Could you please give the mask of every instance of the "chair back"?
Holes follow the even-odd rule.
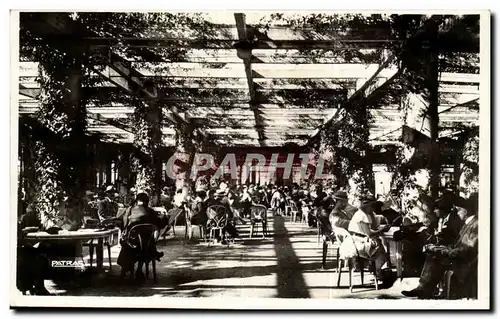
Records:
[[[154,211],[159,213],[165,215],[167,214],[167,210],[163,207],[152,207],[152,208]]]
[[[333,230],[336,239],[339,244],[339,245],[346,239],[350,238],[351,236],[351,234],[345,229],[340,227],[332,226]]]
[[[132,226],[128,232],[126,237],[127,241],[131,246],[135,244],[140,249],[141,253],[149,252],[156,244],[158,232],[158,228],[154,224],[146,223],[142,223],[144,224],[139,224]]]
[[[110,229],[117,228],[122,228],[123,226],[123,220],[119,218],[113,217],[115,218],[109,218],[104,220],[100,222],[100,226],[104,228]]]
[[[228,221],[228,213],[227,208],[221,205],[212,205],[207,208],[207,214],[208,220],[210,224],[216,224],[212,226],[219,227],[224,227]]]
[[[267,208],[263,205],[252,205],[250,212],[251,212],[251,220],[255,222],[266,221],[267,221]]]

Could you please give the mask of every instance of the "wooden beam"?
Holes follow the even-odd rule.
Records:
[[[117,128],[132,134],[134,134],[133,129],[132,127],[128,125],[123,123],[116,119],[106,118],[97,113],[87,113],[87,117],[92,119]]]
[[[128,94],[134,95],[137,89],[149,99],[156,99],[158,96],[156,87],[147,85],[143,81],[144,76],[139,72],[129,67],[123,59],[114,53],[110,53],[109,56],[108,66],[116,72],[127,79],[128,84],[124,85],[123,81],[118,81],[112,82]],[[70,34],[74,31],[92,33],[84,27],[75,25],[65,13],[51,13],[44,16],[44,21],[57,33]],[[191,129],[189,121],[179,115],[175,110],[175,108],[168,119],[176,125],[183,125],[187,129]],[[107,75],[98,70],[95,71],[106,79],[111,82],[111,79],[107,77]],[[205,135],[200,129],[200,134],[204,136]]]
[[[318,50],[347,49],[351,48],[362,49],[382,48],[389,44],[393,44],[399,42],[396,40],[345,40],[340,41],[336,40],[259,40],[255,41],[254,49],[265,50],[285,49],[306,50]],[[135,38],[127,40],[109,39],[99,38],[97,39],[87,39],[86,41],[93,49],[113,47],[123,47],[144,48],[155,47],[157,48],[183,45],[189,48],[200,49],[231,49],[235,40],[189,40],[167,39],[151,39]]]
[[[389,83],[390,83],[400,75],[401,71],[399,70],[396,72],[384,82],[375,81],[378,75],[382,73],[396,58],[396,55],[391,55],[385,60],[369,78],[367,78],[365,82],[361,84],[359,88],[355,91],[343,105],[343,109],[349,112],[349,108],[354,107],[351,105],[355,104],[359,105],[361,103],[358,101],[366,101],[371,99],[382,88]],[[319,128],[317,130],[313,137],[314,138],[326,127],[331,123],[336,121],[342,116],[342,112],[337,112],[332,116]]]
[[[259,104],[263,101],[258,101],[257,97],[256,92],[255,84],[253,78],[253,74],[251,60],[252,47],[242,49],[248,51],[249,56],[247,57],[242,56],[248,87],[248,90],[250,98],[249,102],[250,108],[253,112],[255,121],[255,129],[258,135],[259,143],[261,147],[266,147],[266,137],[265,132],[263,129],[265,123],[260,113]],[[238,39],[243,42],[251,40],[248,35],[247,30],[245,15],[244,13],[234,13],[238,34]]]
[[[40,89],[38,88],[28,88],[25,86],[21,84],[19,84],[19,94],[30,98],[37,98],[38,94],[40,93]]]
[[[314,31],[311,27],[293,27],[289,25],[275,25],[271,26],[266,30],[265,34],[258,32],[259,25],[245,23],[245,26],[251,34],[263,40],[273,39],[278,40],[333,40],[341,42],[346,41],[382,41],[395,40],[390,29],[370,26],[368,26],[355,32],[346,33],[344,30],[335,30],[332,28],[323,32]],[[149,28],[142,31],[140,38],[128,35],[117,35],[124,41],[133,41],[142,39],[146,40],[169,41],[180,40],[187,41],[199,38],[199,30],[195,30],[183,28],[175,28],[164,26],[160,26],[160,28]],[[209,31],[205,35],[209,41],[237,41],[241,39],[241,34],[237,21],[236,24],[212,24]],[[84,40],[91,42],[102,40],[112,41],[117,39],[112,37],[89,37]]]

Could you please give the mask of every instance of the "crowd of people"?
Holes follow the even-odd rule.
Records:
[[[224,207],[225,221],[223,230],[217,240],[223,243],[229,238],[239,238],[236,225],[251,222],[251,209],[256,205],[262,205],[277,215],[286,214],[292,203],[300,220],[304,221],[311,227],[317,227],[324,241],[336,241],[335,233],[340,227],[350,233],[352,241],[342,243],[339,250],[342,256],[370,259],[375,262],[375,273],[383,285],[391,286],[395,279],[389,267],[390,258],[380,237],[392,226],[400,226],[400,230],[394,234],[395,240],[404,240],[408,267],[413,266],[421,271],[420,285],[413,290],[401,292],[408,297],[433,298],[446,270],[453,269],[459,282],[457,290],[467,288],[467,292],[457,292],[457,295],[474,295],[475,284],[472,264],[477,264],[477,193],[465,199],[446,190],[434,204],[423,195],[421,208],[428,209],[431,222],[424,223],[416,221],[399,207],[391,195],[376,198],[370,194],[364,194],[354,201],[344,189],[322,184],[294,184],[290,186],[266,185],[230,185],[223,180],[208,187],[163,187],[160,197],[150,199],[151,191],[130,189],[126,194],[119,195],[111,185],[98,192],[87,191],[84,217],[81,223],[83,227],[92,227],[92,223],[99,225],[108,220],[115,220],[125,236],[135,224],[153,223],[161,233],[166,233],[178,222],[201,226],[206,229],[210,227],[210,220],[214,218],[209,207],[220,206]],[[131,245],[122,242],[118,263],[122,268],[122,274],[134,271],[137,255]],[[35,214],[29,209],[21,220],[22,227],[39,225]],[[159,260],[164,254],[154,250],[152,257]],[[139,278],[144,277],[140,266],[134,275]]]

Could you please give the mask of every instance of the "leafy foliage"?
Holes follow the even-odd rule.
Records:
[[[467,196],[475,192],[479,192],[479,149],[480,141],[478,133],[478,130],[473,130],[467,133],[466,135],[464,143],[462,156],[461,177],[463,180],[464,188],[460,190]]]

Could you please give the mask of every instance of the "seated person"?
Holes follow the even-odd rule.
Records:
[[[370,258],[375,261],[375,265],[377,276],[377,280],[381,280],[384,286],[392,285],[393,281],[393,275],[388,265],[389,257],[381,241],[379,235],[388,230],[388,225],[382,225],[379,223],[380,219],[374,214],[374,209],[377,202],[373,196],[367,195],[362,199],[360,207],[354,215],[349,223],[348,230],[351,235],[354,242],[348,241],[343,241],[340,247],[340,255],[344,257],[358,257],[366,259]]]
[[[243,191],[239,200],[239,203],[242,209],[242,214],[245,218],[249,218],[250,216],[250,210],[253,203],[254,203],[252,198],[249,192],[249,189],[245,186],[243,186]]]
[[[241,198],[235,194],[233,190],[229,190],[228,194],[227,195],[230,208],[233,214],[233,221],[235,224],[238,222],[242,224],[246,224],[246,221],[240,216],[243,214],[246,204],[241,202]]]
[[[26,228],[29,227],[36,227],[41,228],[41,223],[38,214],[35,209],[33,205],[28,205],[25,212],[21,217],[19,222],[19,226],[21,230]]]
[[[31,227],[41,228],[41,223],[36,211],[32,205],[28,205],[26,209],[26,214],[23,215],[18,225],[17,240],[17,261],[16,284],[18,289],[25,294],[28,290],[31,295],[50,295],[44,285],[44,281],[49,271],[49,261],[47,258],[44,245],[37,244],[33,245],[25,241],[24,237],[27,232],[25,230]]]
[[[375,210],[376,214],[384,217],[386,221],[386,223],[390,224],[394,226],[400,226],[402,221],[402,218],[399,212],[390,207],[390,203],[385,202],[383,198],[380,198],[376,205],[376,209]]]
[[[304,198],[300,200],[300,202],[302,218],[306,220],[307,223],[309,223],[308,220],[312,210],[312,203],[306,199]]]
[[[136,198],[135,205],[125,210],[122,216],[116,216],[123,219],[123,231],[122,238],[127,238],[129,232],[132,227],[139,224],[148,223],[155,225],[159,230],[167,226],[167,220],[164,215],[159,214],[149,207],[149,198],[147,194],[143,193],[139,193]],[[122,268],[122,275],[129,271],[133,271],[134,264],[137,262],[137,251],[124,241],[123,240],[117,262]],[[159,260],[163,255],[163,253],[157,251],[153,253],[155,258]],[[137,270],[136,277],[142,278],[143,276],[141,267]]]
[[[206,212],[207,207],[205,201],[206,196],[206,192],[202,190],[197,191],[189,210],[188,218],[187,223],[191,225],[200,225],[204,227],[207,223],[208,219]],[[189,230],[188,237],[189,241],[192,237],[193,229],[191,228]]]
[[[333,198],[323,191],[321,184],[317,189],[317,196],[313,202],[313,205],[317,211],[317,218],[320,224],[320,233],[323,235],[329,235],[332,231],[329,219],[330,212],[334,205]]]
[[[104,198],[99,201],[98,200],[98,205],[97,212],[99,219],[102,223],[102,221],[107,219],[112,218],[117,214],[119,208],[117,203],[114,199],[114,189],[112,186],[108,186],[105,191]]]
[[[225,191],[219,189],[216,191],[209,191],[209,198],[206,202],[207,208],[209,208],[212,206],[223,206],[225,209],[226,219],[226,223],[224,227],[223,226],[222,236],[216,239],[224,243],[225,241],[225,235],[226,233],[230,234],[233,238],[237,238],[239,235],[237,230],[233,223],[233,219],[234,215],[232,211],[230,206],[230,202],[228,196],[226,196]],[[206,227],[211,227],[214,223],[214,217],[221,218],[222,215],[212,215],[217,211],[210,210],[209,212],[207,209],[208,222]],[[219,213],[220,211],[216,212]]]
[[[356,210],[352,209],[348,209],[350,205],[348,203],[348,197],[346,191],[338,191],[332,196],[336,201],[334,208],[330,215],[330,223],[335,227],[343,228],[348,229],[349,224]]]
[[[216,193],[215,195],[215,199],[219,201],[220,205],[224,206],[226,209],[228,215],[227,217],[228,219],[225,227],[224,228],[222,241],[224,242],[225,234],[226,233],[230,234],[233,238],[235,238],[239,237],[238,231],[237,230],[233,223],[234,215],[233,210],[232,212],[228,193],[228,189],[224,190],[219,189]]]
[[[456,207],[461,205],[464,201],[464,199],[450,192],[445,192],[436,202],[434,211],[438,219],[437,226],[435,231],[436,243],[442,245],[450,245],[456,242],[459,233],[464,223],[458,215]]]
[[[422,271],[420,277],[419,285],[414,289],[409,291],[402,291],[402,294],[408,297],[417,297],[421,299],[429,299],[433,298],[436,287],[443,277],[445,271],[451,269],[458,274],[460,284],[455,286],[456,289],[471,290],[472,297],[477,296],[477,265],[478,243],[477,194],[472,194],[464,206],[469,207],[465,210],[460,208],[458,216],[465,222],[454,244],[445,246],[429,244],[425,246],[426,260]],[[455,291],[455,295],[460,296],[467,295],[460,291]]]

